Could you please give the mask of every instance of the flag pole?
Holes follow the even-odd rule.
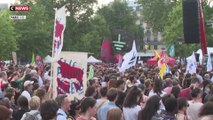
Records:
[[[200,21],[200,32],[201,36],[200,39],[201,39],[200,42],[202,51],[203,59],[204,57],[207,53],[207,46],[206,37],[205,30],[204,17],[202,7],[202,0],[198,0],[199,5],[199,9]]]

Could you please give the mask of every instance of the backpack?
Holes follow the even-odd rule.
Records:
[[[26,111],[26,115],[24,119],[25,120],[38,120],[40,119],[36,116],[40,113],[38,112],[33,113],[35,114],[30,114],[27,112]]]

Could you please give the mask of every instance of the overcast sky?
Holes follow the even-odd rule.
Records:
[[[99,6],[108,4],[109,3],[113,1],[114,0],[98,0],[98,4]]]

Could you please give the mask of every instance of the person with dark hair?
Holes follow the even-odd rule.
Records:
[[[210,88],[210,82],[212,81],[208,80],[204,80],[203,82],[203,86],[202,90],[203,94],[202,96],[202,100],[203,104],[205,101],[206,103],[205,98],[209,93],[210,89],[209,86]]]
[[[178,103],[177,99],[173,97],[169,97],[169,98],[165,100],[164,104],[166,111],[162,117],[163,117],[163,120],[176,120],[175,114],[177,113],[178,109]]]
[[[153,87],[154,88],[150,91],[148,96],[150,97],[154,95],[157,95],[162,97],[162,96],[166,94],[166,93],[162,91],[163,87],[162,84],[163,86],[162,80],[158,79],[155,79]]]
[[[182,83],[183,88],[188,88],[190,86],[191,82],[191,74],[189,73],[188,72],[185,76],[185,77]]]
[[[89,81],[88,79],[88,87],[93,86],[91,87],[96,87],[96,83],[94,79],[90,79]]]
[[[41,103],[40,109],[40,113],[42,118],[42,120],[49,120],[56,119],[58,108],[58,107],[57,103],[53,100],[46,100],[48,101],[43,101],[45,102]]]
[[[191,93],[192,99],[192,100],[187,103],[189,103],[189,107],[187,109],[187,115],[191,116],[192,118],[192,120],[198,120],[199,116],[198,118],[199,111],[203,104],[202,101],[202,91],[198,88],[194,88],[196,89],[193,89]]]
[[[75,99],[71,101],[71,103],[69,113],[69,117],[73,120],[77,119],[78,115],[79,117],[80,112],[80,108],[81,106],[80,105],[81,101],[76,98],[73,98]]]
[[[100,110],[104,104],[105,105],[107,102],[108,104],[107,96],[106,98],[107,91],[107,87],[102,87],[100,90],[100,92],[101,98],[97,100],[96,106],[97,108],[97,119],[100,120],[101,118],[100,114]]]
[[[191,120],[191,117],[186,115],[186,110],[188,106],[189,108],[189,105],[186,99],[184,98],[178,98],[178,112],[176,116],[177,120]]]
[[[149,97],[144,94],[145,92],[146,86],[143,84],[139,85],[138,87],[141,91],[142,97],[140,103],[140,104],[143,109]]]
[[[195,78],[191,80],[191,85],[187,88],[181,90],[179,94],[179,97],[183,97],[187,99],[187,100],[191,100],[192,96],[191,95],[192,90],[196,88],[199,88],[200,84],[200,82],[198,78]]]
[[[21,120],[31,120],[29,119],[35,120],[33,119],[37,120],[40,120],[41,118],[39,110],[40,106],[40,98],[37,96],[33,96],[29,102],[30,110],[30,111],[25,113],[22,117]]]
[[[97,91],[95,87],[91,86],[90,86],[88,87],[87,88],[85,93],[85,97],[91,97],[95,98],[96,94],[97,96]]]
[[[91,97],[86,97],[88,98],[83,99],[81,103],[81,115],[75,120],[95,120],[94,115],[95,117],[96,112],[96,108],[95,103],[96,105],[96,100],[95,99]]]
[[[168,94],[170,94],[173,87],[173,83],[171,79],[172,78],[167,78],[165,79],[166,85],[166,87],[163,91]]]
[[[180,87],[178,86],[173,86],[171,92],[172,95],[176,98],[180,97],[179,96],[180,91]]]
[[[142,97],[141,91],[135,86],[131,87],[126,96],[124,102],[123,109],[124,119],[127,120],[136,120],[138,117],[138,113],[141,109],[141,106],[137,105],[140,103],[140,100]]]
[[[140,111],[139,112],[138,116],[138,120],[160,120],[160,117],[157,112],[159,110],[160,106],[160,97],[156,95],[155,95],[151,97],[150,97],[147,102],[145,107]]]
[[[0,105],[0,120],[10,120],[12,113],[8,108],[2,105]]]
[[[108,90],[107,93],[107,99],[110,101],[104,105],[100,108],[100,112],[101,120],[106,120],[107,114],[108,111],[112,108],[116,108],[117,107],[115,103],[115,102],[117,98],[118,92],[116,88],[112,88]]]
[[[17,101],[18,107],[19,107],[18,110],[13,112],[13,118],[16,120],[20,120],[22,117],[24,113],[29,112],[29,110],[28,101],[26,97],[22,96],[20,96]]]
[[[132,75],[131,74],[129,78],[126,82],[126,90],[127,90],[133,86],[135,85],[136,81],[135,77]]]
[[[70,108],[71,102],[68,97],[68,96],[64,94],[62,94],[58,95],[55,99],[55,100],[57,103],[59,108],[57,112],[57,120],[66,120],[67,119],[67,115],[66,112],[68,112]]]
[[[208,102],[206,103],[201,107],[199,115],[200,118],[205,116],[212,115],[213,115],[213,102]]]
[[[110,79],[108,83],[108,89],[112,88],[116,88],[116,84],[117,80],[115,79]]]
[[[123,102],[125,98],[126,94],[123,92],[125,88],[125,84],[124,80],[117,80],[116,83],[116,87],[118,92],[118,96],[116,101],[116,105],[121,109],[123,108]]]
[[[213,98],[213,84],[210,84],[209,87],[209,91],[207,95],[205,96],[204,101],[205,102],[209,101],[212,97]],[[213,100],[213,99],[212,99],[212,100]]]

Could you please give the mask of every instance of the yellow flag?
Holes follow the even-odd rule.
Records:
[[[154,50],[154,53],[158,60],[160,57],[160,56],[156,50]]]
[[[166,64],[163,64],[160,69],[160,70],[159,74],[161,79],[163,79],[164,74],[166,71]]]

